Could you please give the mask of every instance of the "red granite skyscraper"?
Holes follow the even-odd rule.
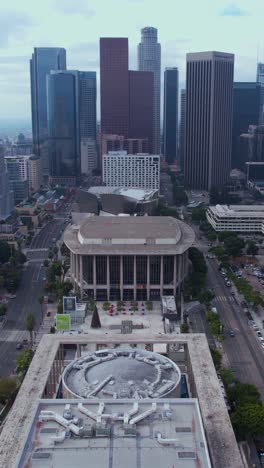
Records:
[[[148,152],[152,152],[152,123],[154,92],[154,76],[152,72],[128,71],[128,38],[100,38],[100,45],[101,109],[101,144],[106,136],[110,137],[115,135],[126,139],[134,139],[135,154],[140,144],[135,140],[147,140]]]
[[[153,127],[152,122],[154,94],[154,76],[152,72],[129,71],[129,138],[148,138],[148,152],[152,153]]]
[[[129,129],[129,84],[128,61],[128,38],[100,38],[100,77],[101,99],[101,134],[116,134],[128,137]]]

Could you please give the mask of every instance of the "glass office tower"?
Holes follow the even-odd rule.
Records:
[[[33,150],[34,154],[40,157],[42,161],[42,167],[43,175],[48,175],[49,171],[47,145],[48,130],[47,115],[47,103],[46,78],[51,70],[66,70],[66,50],[62,48],[56,48],[42,47],[40,48],[35,48],[30,61],[31,94],[32,131],[33,139]]]
[[[50,171],[51,181],[69,184],[74,184],[80,173],[80,149],[78,99],[79,92],[78,89],[78,72],[60,72],[52,71],[47,78],[47,105],[48,127],[49,153]]]

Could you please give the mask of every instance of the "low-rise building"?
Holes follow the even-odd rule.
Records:
[[[259,232],[264,234],[264,205],[229,205],[231,206],[223,205],[218,205],[214,206],[210,206],[206,213],[207,220],[216,231],[250,232]]]
[[[154,189],[159,190],[160,184],[160,156],[142,153],[134,154],[129,154],[125,151],[113,152],[103,155],[103,181],[107,186],[133,188]]]
[[[171,295],[175,296],[177,288],[181,286],[188,273],[188,251],[194,241],[194,232],[187,224],[170,217],[153,217],[149,216],[139,217],[123,216],[102,217],[94,216],[89,218],[80,225],[70,225],[64,233],[64,241],[71,253],[71,274],[76,290],[80,290],[81,298],[85,295],[100,300],[160,300],[162,295]]]
[[[235,437],[209,349],[206,337],[202,334],[160,334],[147,332],[143,335],[118,333],[112,330],[110,334],[51,334],[43,336],[11,410],[8,415],[0,435],[1,468],[21,467],[29,466],[43,468],[74,466],[85,468],[88,460],[90,466],[103,468],[127,466],[131,468],[144,467],[176,466],[190,468],[242,468],[244,464]],[[70,378],[64,351],[68,347],[75,351],[78,359],[69,366],[78,375],[74,385],[79,386],[78,377],[85,378],[87,369],[91,396],[79,398],[71,393],[71,399],[62,400],[63,372]],[[165,346],[168,358],[144,350],[153,349],[154,345]],[[164,399],[159,396],[143,397],[153,388],[161,395],[167,393]],[[182,377],[178,386],[180,374],[184,379],[187,392],[183,397]],[[174,393],[180,386],[181,398],[174,397]],[[144,374],[139,379],[138,368]],[[122,384],[129,396],[124,396]],[[118,389],[119,395],[110,396]]]

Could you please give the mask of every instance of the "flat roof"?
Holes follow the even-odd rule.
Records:
[[[195,239],[194,231],[186,224],[171,217],[146,216],[140,217],[96,217],[88,218],[81,226],[76,225],[68,226],[64,234],[64,241],[68,247],[72,252],[85,255],[97,253],[100,254],[131,254],[135,253],[142,254],[160,253],[169,254],[180,254],[186,251],[193,243]]]
[[[209,209],[212,212],[217,216],[221,218],[250,218],[254,219],[256,218],[260,220],[264,217],[264,205],[229,205],[231,206],[225,205],[217,205],[215,206],[210,206]]]
[[[0,435],[0,450],[1,468],[10,468],[15,466],[18,455],[24,449],[39,400],[42,396],[49,377],[52,366],[61,345],[66,344],[82,345],[93,344],[101,345],[106,343],[113,348],[116,343],[125,345],[134,344],[161,344],[165,343],[173,345],[178,344],[186,344],[192,373],[192,377],[197,395],[213,467],[218,468],[241,468],[243,464],[227,410],[223,397],[206,338],[204,334],[168,334],[150,333],[148,329],[145,335],[139,336],[118,333],[104,334],[93,336],[86,334],[43,335],[34,357]]]
[[[153,198],[156,193],[158,193],[158,190],[154,189],[129,188],[118,187],[100,186],[94,186],[89,188],[87,192],[95,195],[114,194],[120,195],[135,199],[138,201],[147,201]]]
[[[155,353],[139,349],[119,348],[121,349],[106,349],[88,353],[80,358],[78,358],[69,364],[64,371],[63,376],[63,391],[66,389],[77,398],[87,398],[94,397],[102,399],[117,398],[160,398],[172,392],[180,382],[181,373],[177,365],[168,358]]]
[[[104,403],[91,400],[82,400],[81,404],[74,400],[43,400],[38,402],[28,435],[26,444],[18,461],[17,468],[28,466],[43,468],[70,468],[75,467],[84,468],[88,466],[102,468],[122,468],[126,466],[130,468],[150,467],[154,468],[180,466],[186,468],[210,468],[211,466],[198,403],[196,399],[161,399],[155,401],[111,400]],[[65,415],[78,418],[79,422],[71,425],[74,433],[70,429],[67,437],[63,423],[70,425]],[[107,414],[108,418],[104,420],[103,415]]]

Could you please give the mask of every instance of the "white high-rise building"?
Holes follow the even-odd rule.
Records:
[[[160,156],[158,155],[143,154],[130,155],[125,151],[121,151],[119,152],[110,152],[103,156],[103,181],[107,186],[118,187],[133,188],[152,189],[159,190],[160,182]]]
[[[97,145],[95,140],[91,138],[83,138],[81,141],[81,173],[84,174],[91,174],[93,170],[97,167]]]
[[[9,179],[8,174],[5,167],[4,157],[0,147],[0,220],[4,220],[10,215],[14,208],[14,196],[13,192],[10,188]]]
[[[158,42],[158,29],[151,27],[146,27],[141,30],[141,41],[138,45],[138,71],[149,71],[154,73],[154,99],[153,122],[153,152],[160,155],[160,92],[161,70],[161,47]]]

